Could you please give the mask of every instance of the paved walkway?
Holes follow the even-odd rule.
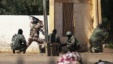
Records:
[[[5,53],[0,53],[0,64],[56,64],[56,61],[58,56],[54,57],[50,56],[48,56],[42,55],[44,56],[37,54],[29,53],[23,54],[19,54]],[[94,64],[94,62],[98,61],[100,59],[108,61],[113,62],[113,54],[111,53],[81,53],[83,60],[84,64]]]
[[[8,53],[5,52],[4,53],[0,53],[0,64],[56,64],[56,63],[58,56],[54,56],[54,57],[41,54],[33,53],[19,54],[13,54],[9,52],[10,53],[6,52]],[[106,61],[113,62],[113,50],[111,49],[104,49],[104,52],[102,53],[80,53],[83,59],[83,63],[86,64],[93,64],[99,60],[101,59],[102,60]]]

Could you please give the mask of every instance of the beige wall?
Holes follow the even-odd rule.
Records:
[[[55,22],[55,27],[58,31],[57,30],[58,34],[58,35],[62,36],[62,3],[55,3],[55,19],[54,24]],[[58,12],[60,13],[57,13]]]
[[[54,11],[55,11],[54,8],[55,10],[54,4],[54,0],[49,0],[50,4],[49,5],[49,12],[50,18],[48,19],[52,19],[50,21],[49,27],[50,25],[51,27],[50,26],[48,32],[50,34],[54,28],[54,17],[55,19],[54,14],[55,14]]]
[[[58,30],[58,34],[61,38],[61,42],[64,42],[66,38],[67,37],[63,37],[62,34],[62,23],[63,25],[62,20],[62,2],[65,3],[72,3],[73,1],[74,5],[74,12],[73,17],[75,29],[75,34],[76,38],[80,41],[81,44],[83,49],[86,50],[87,50],[87,46],[89,46],[89,39],[91,35],[93,30],[98,24],[99,23],[101,23],[101,15],[99,12],[100,11],[100,7],[98,10],[97,4],[97,0],[86,0],[88,1],[84,0],[55,0],[54,7],[54,16],[53,14],[54,18],[54,24],[56,25],[54,25],[57,30]],[[99,7],[99,2],[98,5]],[[51,14],[50,12],[50,14],[51,17]],[[100,17],[97,16],[99,16],[100,14]],[[49,10],[51,11],[51,9]],[[51,23],[51,19],[50,21]],[[52,19],[50,18],[52,17],[49,18]]]
[[[73,18],[74,16],[75,28],[75,34],[76,38],[80,41],[81,44],[83,49],[85,49],[85,48],[87,45],[88,40],[91,34],[91,28],[92,30],[91,26],[92,28],[91,21],[91,14],[90,16],[91,12],[91,4],[74,4],[74,14]]]

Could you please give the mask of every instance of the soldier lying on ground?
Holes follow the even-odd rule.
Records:
[[[107,61],[99,60],[99,61],[94,64],[113,64],[113,63]]]
[[[23,34],[23,30],[21,29],[19,29],[18,32],[18,34],[14,34],[12,38],[11,48],[13,51],[14,54],[15,52],[15,50],[19,50],[19,54],[21,52],[25,53],[26,51],[27,45],[26,44],[26,40]]]

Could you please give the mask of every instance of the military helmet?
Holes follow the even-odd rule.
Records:
[[[68,35],[72,35],[71,31],[67,31],[66,33],[67,37]]]

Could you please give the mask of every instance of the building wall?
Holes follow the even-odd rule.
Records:
[[[54,0],[49,0],[49,10],[50,20],[51,18],[49,26],[51,26],[48,31],[49,35],[51,33],[54,28],[54,17],[55,19],[54,15],[55,13],[53,12],[55,11],[54,8],[55,10],[54,3],[55,5]]]
[[[91,17],[91,6],[92,8],[91,4],[74,4],[74,14],[73,18],[74,16],[75,30],[75,34],[76,38],[80,41],[82,47],[84,50],[87,46],[89,37],[90,37],[92,29],[92,25],[90,24],[92,24]]]
[[[98,17],[100,14],[97,6],[97,2],[101,0],[52,0],[54,1],[54,13],[53,11],[54,15],[53,14],[54,18],[54,29],[55,27],[58,31],[58,35],[60,36],[61,40],[61,42],[65,42],[66,38],[66,37],[63,36],[63,30],[62,32],[63,28],[62,30],[63,24],[63,17],[61,16],[63,16],[62,12],[63,14],[62,9],[63,3],[72,3],[74,4],[73,8],[74,6],[73,22],[74,20],[74,33],[75,37],[79,40],[82,46],[82,50],[88,50],[89,43],[89,39],[91,35],[93,30],[98,24],[99,23],[101,23],[101,19],[99,20],[97,19],[102,18],[100,17],[102,16]],[[50,11],[53,10],[53,9],[50,9]],[[52,15],[50,12],[50,16]],[[68,24],[67,22],[67,26],[68,28]],[[99,2],[98,5],[99,7]],[[51,19],[51,17],[49,18]],[[51,20],[49,21],[51,22]]]

